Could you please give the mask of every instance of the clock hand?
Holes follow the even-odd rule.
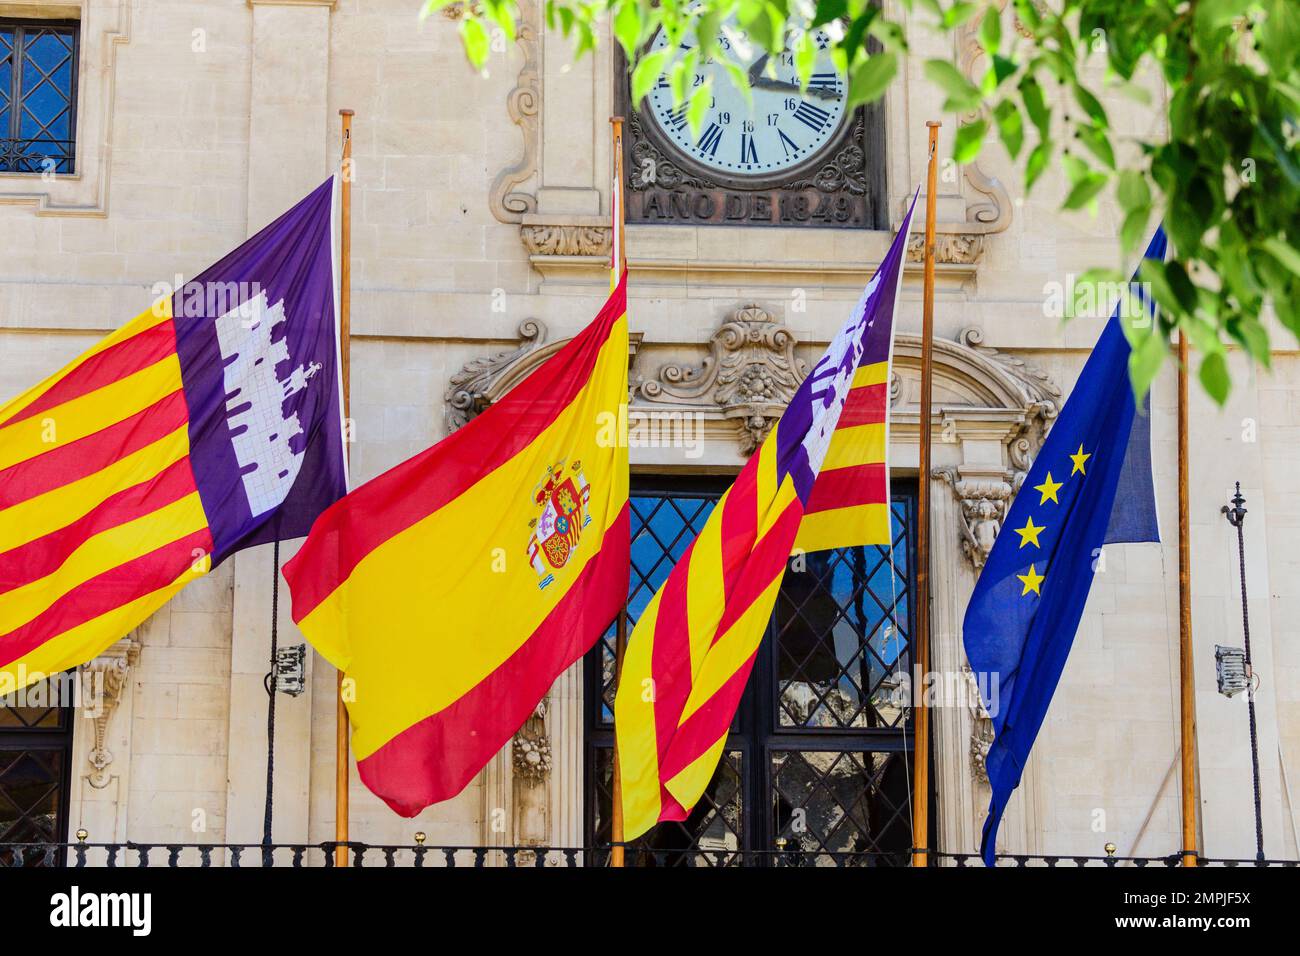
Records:
[[[751,86],[757,86],[762,72],[770,56],[768,53],[764,53],[750,65],[748,72],[748,78]]]
[[[751,86],[756,89],[776,90],[801,93],[819,99],[836,101],[840,99],[840,94],[834,91],[816,87],[810,87],[806,90],[802,90],[797,84],[760,77],[751,79]]]

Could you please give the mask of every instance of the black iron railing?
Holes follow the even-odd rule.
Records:
[[[609,866],[610,847],[570,848],[506,846],[371,845],[363,843],[263,844],[126,843],[0,843],[0,867],[104,867],[108,868],[245,867],[333,868],[336,847],[347,846],[350,867],[568,868]],[[752,867],[885,868],[899,865],[899,854],[788,851],[662,850],[627,847],[626,865],[640,867]],[[1102,867],[1174,868],[1180,865],[1180,854],[1158,857],[1006,854],[997,858],[999,868],[1063,868]],[[1200,858],[1201,867],[1300,867],[1300,860],[1272,860]],[[961,868],[983,867],[978,855],[931,852],[931,865]]]
[[[70,174],[74,171],[75,141],[43,138],[35,139],[17,139],[0,137],[0,173],[43,173]]]

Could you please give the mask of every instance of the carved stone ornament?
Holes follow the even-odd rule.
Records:
[[[713,335],[708,343],[709,353],[698,365],[664,365],[652,379],[637,383],[632,396],[653,404],[712,406],[736,424],[742,453],[749,456],[759,447],[809,371],[805,363],[794,355],[796,339],[790,330],[757,305],[748,305],[736,311]]]
[[[552,767],[551,745],[546,724],[548,700],[544,697],[520,730],[515,734],[512,744],[512,766],[514,777],[532,786],[542,783],[549,777]]]
[[[991,718],[981,699],[979,687],[975,675],[968,662],[962,662],[962,672],[967,682],[968,696],[968,707],[972,721],[970,752],[972,774],[976,780],[986,783],[989,781],[986,762],[988,753],[994,740],[994,732]]]
[[[523,242],[530,255],[599,257],[608,258],[611,252],[612,236],[612,227],[608,225],[601,226],[557,223],[525,224],[521,228]]]
[[[500,352],[492,356],[472,360],[452,376],[444,396],[444,420],[449,433],[461,427],[490,403],[490,389],[494,382],[514,363],[543,344],[547,335],[547,328],[540,319],[526,319],[517,327],[521,343],[517,348]]]
[[[539,150],[539,119],[540,101],[538,39],[540,0],[520,0],[517,22],[517,42],[525,59],[516,80],[516,84],[507,97],[506,105],[511,121],[520,127],[523,141],[523,154],[519,160],[501,171],[493,181],[489,194],[489,206],[495,218],[502,223],[519,223],[526,214],[535,212],[538,200],[532,195],[514,190],[537,173]]]
[[[111,779],[108,769],[115,757],[107,747],[107,731],[127,685],[130,668],[138,662],[141,644],[129,636],[117,642],[100,655],[79,668],[83,699],[82,704],[87,710],[87,716],[93,717],[94,743],[87,758],[92,770],[87,779],[92,788],[102,789],[108,785]]]
[[[935,234],[935,260],[937,264],[970,265],[978,261],[982,253],[984,245],[984,236],[977,234],[963,233]],[[906,254],[908,263],[920,263],[924,261],[924,234],[914,233],[909,238]]]
[[[993,546],[1014,494],[1012,484],[1007,481],[984,478],[965,479],[960,477],[958,468],[951,466],[934,470],[934,476],[951,483],[960,505],[962,551],[977,572],[982,568]]]

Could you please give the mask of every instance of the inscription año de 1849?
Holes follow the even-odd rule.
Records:
[[[747,191],[683,189],[670,190],[651,187],[642,191],[628,191],[629,220],[652,223],[717,224],[790,226],[795,225],[845,227],[862,226],[866,221],[866,199],[846,192],[828,193],[816,189]]]

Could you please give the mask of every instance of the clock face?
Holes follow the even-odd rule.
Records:
[[[735,178],[767,177],[804,164],[834,140],[845,118],[846,84],[844,75],[835,69],[830,53],[832,38],[822,30],[813,32],[817,55],[807,89],[801,91],[791,49],[770,56],[756,46],[746,64],[752,87],[752,107],[734,84],[727,70],[711,59],[702,63],[688,81],[687,96],[712,76],[712,101],[702,121],[698,136],[692,135],[685,102],[676,110],[666,74],[661,76],[646,101],[655,124],[669,143],[704,167]],[[740,59],[729,37],[720,33],[716,44],[725,55]],[[652,52],[664,49],[668,42],[662,30],[651,45]],[[683,52],[693,44],[684,41]],[[732,32],[743,40],[744,32]],[[776,78],[767,75],[771,66]]]

